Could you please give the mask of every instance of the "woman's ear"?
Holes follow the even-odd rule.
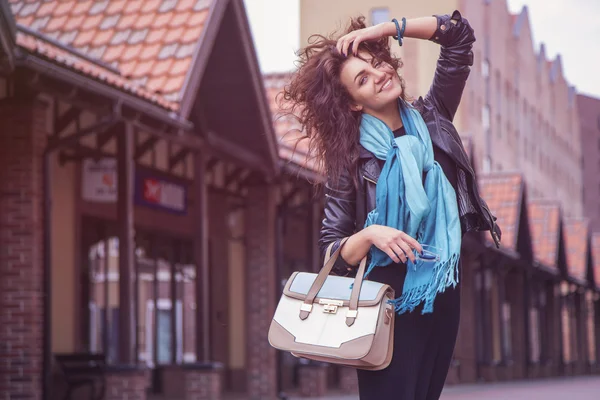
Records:
[[[363,107],[363,106],[355,104],[352,104],[351,106],[351,110],[356,112],[361,111],[362,111]]]

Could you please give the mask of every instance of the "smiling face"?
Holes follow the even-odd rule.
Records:
[[[402,87],[400,78],[392,66],[375,58],[367,52],[360,52],[358,56],[350,56],[343,66],[340,73],[340,79],[342,83],[347,89],[355,103],[352,107],[354,111],[362,111],[368,113],[378,113],[388,107],[392,104],[396,104],[397,100],[402,94]]]

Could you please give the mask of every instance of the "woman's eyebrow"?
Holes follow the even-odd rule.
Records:
[[[359,71],[357,75],[355,76],[354,81],[355,83],[356,81],[356,80],[359,76],[363,75],[366,71],[364,68],[363,70]]]

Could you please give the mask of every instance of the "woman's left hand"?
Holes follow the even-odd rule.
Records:
[[[364,41],[376,40],[389,35],[388,23],[382,23],[377,25],[353,31],[339,38],[336,45],[337,48],[340,53],[346,56],[350,45],[352,45],[352,52],[356,57],[360,43]]]

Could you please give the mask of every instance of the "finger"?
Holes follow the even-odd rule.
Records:
[[[401,261],[400,259],[392,249],[388,247],[388,248],[383,251],[396,263],[400,263]]]
[[[407,234],[403,232],[402,239],[412,248],[416,250],[421,254],[423,250],[421,244],[415,239]]]
[[[344,39],[344,44],[342,46],[342,54],[348,57],[348,47],[349,47],[351,42],[350,39],[346,39],[345,41]]]
[[[348,37],[344,42],[343,50],[343,54],[346,56],[348,56],[348,49],[350,45],[354,40],[354,38],[352,37]]]
[[[407,254],[397,243],[393,243],[390,247],[391,247],[395,254],[397,254],[404,264],[407,260],[406,254]]]
[[[346,40],[347,35],[345,35],[338,39],[337,44],[336,42],[336,47],[339,53],[343,54],[342,51],[345,38]]]
[[[342,36],[341,38],[339,38],[336,44],[336,48],[339,53],[341,53],[343,38]]]
[[[350,34],[348,34],[339,38],[336,44],[336,47],[340,53],[342,53],[344,44],[347,39],[348,41],[349,35]]]
[[[404,252],[409,259],[413,262],[415,262],[415,256],[412,250],[412,249],[408,243],[403,241],[398,242],[398,244]]]
[[[357,56],[358,52],[359,46],[363,40],[361,37],[357,37],[354,41],[352,45],[352,49],[354,56]]]

